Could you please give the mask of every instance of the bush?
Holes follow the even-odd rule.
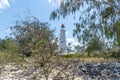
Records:
[[[24,58],[24,56],[16,53],[12,53],[2,52],[0,54],[0,64],[3,63],[15,63],[13,62],[17,63],[20,63],[25,61]]]
[[[120,50],[116,51],[111,51],[111,57],[118,59],[120,59]]]

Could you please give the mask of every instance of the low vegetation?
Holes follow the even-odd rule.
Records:
[[[19,64],[23,62],[25,62],[24,57],[23,55],[14,53],[1,52],[0,55],[0,64],[14,63]]]

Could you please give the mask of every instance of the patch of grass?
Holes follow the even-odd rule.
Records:
[[[71,54],[61,55],[62,58],[80,58],[80,54],[76,54],[78,53],[74,54]]]
[[[119,60],[118,59],[113,57],[116,55],[114,53],[114,56],[112,55],[113,53],[104,52],[96,51],[98,52],[93,52],[89,54],[89,57],[87,52],[78,52],[74,54],[71,54],[61,55],[61,58],[68,59],[79,59],[80,61],[91,62],[103,62],[115,60]],[[117,57],[118,57],[118,56],[117,55]]]

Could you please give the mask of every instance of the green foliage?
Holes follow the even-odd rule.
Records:
[[[7,63],[15,63],[19,64],[20,63],[25,62],[24,57],[24,56],[17,53],[13,53],[1,52],[0,55],[0,64]]]
[[[47,44],[54,44],[54,45],[56,44],[51,42],[54,40],[54,33],[53,35],[54,30],[52,30],[49,28],[49,24],[47,23],[43,23],[39,21],[39,20],[34,17],[31,18],[33,19],[25,20],[17,21],[15,25],[16,26],[11,27],[12,33],[14,35],[15,39],[17,42],[20,48],[19,47],[19,52],[27,56],[30,56],[32,52],[33,53],[41,53],[41,49],[43,52],[44,48],[43,50],[44,46],[46,50],[48,46],[49,47],[51,47]]]
[[[112,51],[111,54],[110,58],[111,57],[112,57],[116,59],[120,59],[120,51]]]
[[[60,6],[57,10],[53,11],[56,16],[54,16],[53,15],[54,19],[61,16],[65,16],[64,17],[70,14],[70,13],[74,13],[79,10],[80,11],[81,11],[79,20],[80,19],[81,20],[82,20],[84,24],[84,21],[83,20],[87,19],[88,20],[91,18],[89,17],[95,16],[94,20],[95,19],[96,21],[96,18],[100,17],[102,17],[98,19],[104,18],[102,19],[106,20],[104,19],[108,20],[109,18],[113,20],[113,18],[116,19],[113,17],[117,17],[116,15],[117,13],[119,17],[119,13],[120,9],[118,3],[119,5],[120,1],[118,0],[108,0],[106,1],[102,0],[104,1],[98,0],[86,0],[82,1],[78,0],[68,0],[64,2],[62,2]],[[93,23],[95,22],[90,21],[89,24]],[[84,14],[87,16],[83,16]],[[83,14],[81,14],[81,13],[85,13]],[[51,15],[53,14],[52,12]],[[86,6],[87,4],[87,8]],[[51,17],[52,19],[52,15]],[[81,21],[80,23],[82,23]],[[85,17],[87,18],[84,18]]]
[[[102,44],[99,39],[99,38],[96,37],[92,39],[88,45],[87,49],[85,50],[89,53],[90,53],[94,51],[101,50],[102,50]]]
[[[6,38],[2,40],[0,40],[0,63],[20,63],[26,61],[31,63],[37,65],[37,67],[39,66],[41,70],[40,73],[41,74],[45,76],[46,80],[48,80],[48,76],[49,76],[52,70],[55,66],[57,64],[52,63],[53,61],[53,57],[57,57],[57,53],[56,48],[57,50],[57,44],[58,40],[54,35],[54,30],[50,29],[49,24],[47,23],[40,22],[39,20],[33,17],[32,19],[24,20],[17,21],[15,25],[11,27],[12,33],[13,37],[14,35],[14,39],[12,38]],[[27,60],[31,59],[30,60],[30,61]],[[21,53],[23,54],[20,54]]]
[[[115,11],[113,7],[111,5],[109,8],[108,6],[105,10],[104,9],[101,13],[102,18],[106,18],[106,19],[110,17],[111,15],[115,13]]]
[[[81,57],[80,54],[76,53],[75,54],[71,54],[61,55],[62,58],[80,58]]]
[[[93,58],[97,58],[110,59],[120,59],[119,51],[92,51],[94,52],[90,52],[92,53],[88,55],[88,52],[78,52],[74,54],[72,54],[62,55],[62,58],[66,58],[69,59],[70,58],[71,59],[75,58],[73,59],[78,58],[91,58],[89,57]]]
[[[15,40],[11,38],[8,37],[4,39],[1,39],[0,44],[0,52],[4,52],[13,53],[18,53],[18,50],[19,48]]]
[[[115,26],[114,30],[115,28],[116,34],[116,39],[119,46],[120,46],[120,21],[118,22],[116,22]]]
[[[85,45],[89,43],[93,38],[96,35],[98,37],[108,41],[107,45],[111,44],[111,45],[115,42],[120,42],[119,38],[119,34],[118,34],[120,30],[118,29],[120,28],[115,27],[115,26],[120,19],[120,10],[119,3],[120,5],[120,0],[106,0],[108,1],[102,0],[103,1],[99,0],[82,0],[84,1],[78,0],[68,0],[64,2],[63,2],[58,9],[54,11],[54,15],[55,14],[57,15],[55,16],[51,16],[51,20],[52,18],[53,17],[54,20],[56,20],[54,19],[62,16],[63,18],[72,13],[73,14],[78,11],[80,12],[79,16],[77,13],[78,20],[79,18],[79,21],[75,23],[76,28],[73,31],[73,36],[77,38],[79,42]],[[52,12],[51,15],[53,14]],[[117,29],[114,29],[115,28]]]
[[[15,39],[18,44],[19,48],[19,52],[26,56],[27,56],[28,60],[30,57],[30,63],[34,64],[39,66],[41,70],[41,71],[40,75],[41,74],[45,76],[46,80],[48,80],[48,77],[51,72],[51,71],[55,64],[52,63],[53,57],[58,55],[57,54],[56,52],[55,52],[57,48],[57,40],[58,42],[57,38],[55,38],[54,34],[54,30],[50,29],[49,24],[47,23],[41,22],[37,19],[34,17],[33,16],[31,20],[30,17],[28,20],[24,20],[18,21],[16,23],[12,28],[11,26],[12,33],[15,38]]]
[[[96,51],[90,52],[92,53],[88,55],[88,52],[83,51],[85,52],[77,52],[73,54],[71,54],[61,55],[61,58],[66,59],[75,59],[80,58],[78,59],[85,58],[91,58],[89,57],[93,58],[97,58],[110,59],[120,59],[120,55],[119,52],[120,54],[119,50],[117,51]]]

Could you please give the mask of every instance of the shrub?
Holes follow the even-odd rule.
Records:
[[[25,61],[24,58],[24,56],[16,53],[12,53],[2,52],[0,54],[0,63],[15,63],[13,62],[18,63],[20,63]]]

